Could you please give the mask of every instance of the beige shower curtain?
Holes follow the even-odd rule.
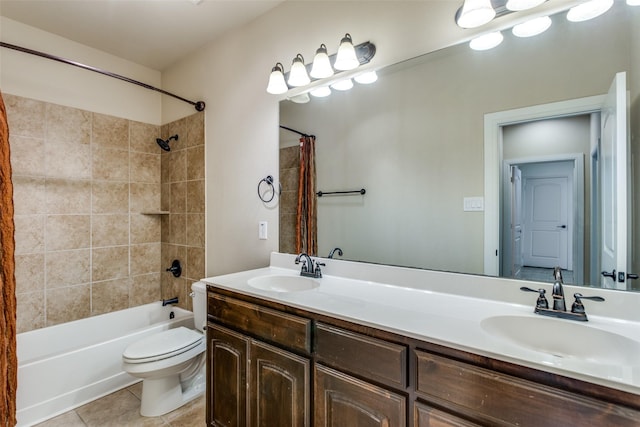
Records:
[[[298,197],[296,223],[296,253],[305,252],[310,255],[317,255],[316,194],[315,145],[315,136],[305,136],[300,139],[300,161],[298,191]]]
[[[17,367],[16,340],[16,299],[15,295],[14,224],[13,189],[11,177],[11,171],[9,141],[9,131],[6,111],[3,99],[0,92],[0,420],[2,420],[2,426],[14,426],[16,422],[16,409]]]

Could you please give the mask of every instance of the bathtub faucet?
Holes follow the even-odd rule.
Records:
[[[177,304],[179,300],[178,297],[173,297],[175,298],[167,299],[165,300],[164,298],[162,301],[162,305],[163,307],[171,304]]]

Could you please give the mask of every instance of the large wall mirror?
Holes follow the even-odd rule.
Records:
[[[598,163],[602,113],[592,104],[604,99],[618,73],[624,72],[630,112],[629,193],[617,196],[628,199],[628,272],[640,270],[640,233],[637,216],[639,201],[634,192],[640,182],[632,160],[640,155],[640,103],[640,10],[617,0],[611,11],[591,21],[571,24],[562,13],[552,16],[553,24],[545,33],[531,38],[517,38],[506,29],[504,43],[490,51],[472,51],[467,44],[454,46],[378,70],[379,81],[304,103],[280,102],[280,124],[316,136],[317,190],[322,192],[366,189],[366,194],[317,198],[318,255],[326,257],[333,248],[341,247],[344,259],[475,274],[487,274],[550,282],[549,266],[563,263],[565,282],[593,286],[608,286],[600,280],[600,231],[603,226],[601,180]],[[295,162],[299,135],[281,130],[280,251],[292,253],[296,186]],[[529,118],[501,124],[496,134],[497,160],[489,163],[485,152],[487,117],[530,109],[537,112]],[[560,244],[538,241],[532,246],[531,218],[555,218],[564,214],[552,235],[566,234]],[[512,214],[521,213],[524,233],[519,241],[511,238]],[[500,184],[496,201],[485,192],[486,176]],[[523,185],[516,198],[509,187],[513,169]],[[487,237],[487,216],[496,215],[501,225]],[[563,259],[539,255],[546,245],[552,245],[551,252],[560,252]],[[615,288],[640,289],[640,280],[628,280]],[[567,105],[589,104],[571,111],[556,108]],[[485,243],[495,239],[495,250]],[[548,104],[550,113],[539,113]]]

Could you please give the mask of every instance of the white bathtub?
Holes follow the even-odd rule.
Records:
[[[170,306],[162,307],[161,301],[141,306],[18,334],[17,339],[18,368],[17,411],[18,426],[29,426],[65,412],[139,381],[121,370],[121,357],[124,350],[130,343],[155,332],[180,326],[193,327],[193,314],[189,311]],[[175,317],[170,319],[171,311]]]

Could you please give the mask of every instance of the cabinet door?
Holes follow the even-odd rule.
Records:
[[[345,426],[353,427],[406,427],[406,403],[404,397],[382,388],[365,382],[321,365],[317,364],[315,368],[315,398],[314,427],[321,427]]]
[[[479,425],[465,420],[451,414],[446,413],[423,404],[416,402],[414,405],[414,427],[479,427]]]
[[[247,370],[249,339],[243,335],[208,322],[207,330],[208,342],[208,356],[209,360],[208,367],[207,392],[207,421],[209,426],[240,427],[245,427],[247,420]]]
[[[310,389],[310,360],[258,341],[252,340],[250,350],[250,406],[250,425],[254,427],[309,427]]]

